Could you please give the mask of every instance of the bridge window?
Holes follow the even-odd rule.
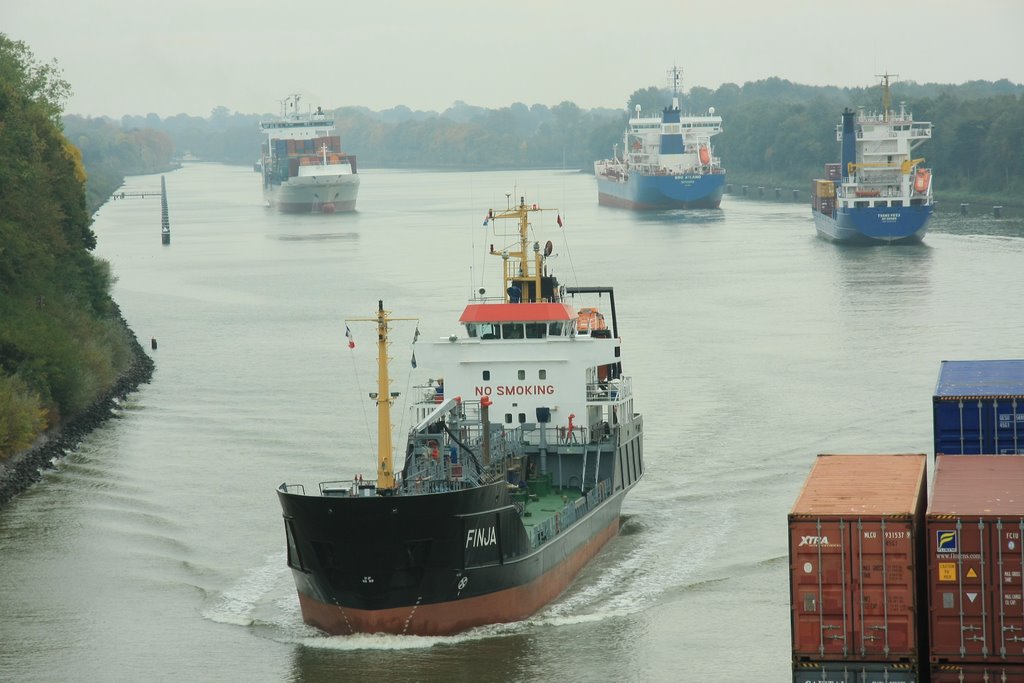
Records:
[[[546,325],[543,323],[526,323],[526,338],[544,338],[546,335]]]
[[[482,340],[495,339],[501,339],[500,327],[498,325],[490,323],[482,323],[479,327],[480,337]]]
[[[563,322],[552,322],[548,324],[548,334],[552,336],[562,336],[563,334],[564,326]]]
[[[474,323],[466,323],[467,337],[474,338],[478,336],[478,326]]]
[[[520,339],[524,338],[524,327],[522,323],[504,323],[501,325],[502,337],[504,339]]]

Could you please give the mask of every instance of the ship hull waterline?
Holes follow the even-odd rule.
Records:
[[[324,590],[310,582],[311,576],[293,568],[303,622],[330,635],[351,635],[359,633],[429,636],[450,636],[478,626],[524,620],[552,601],[565,590],[580,571],[619,531],[621,505],[628,488],[617,492],[571,527],[531,553],[509,562],[488,566],[446,571],[452,585],[462,584],[477,590],[477,594],[460,597],[461,591],[452,591],[450,595],[417,596],[406,604],[378,609],[364,609],[343,604],[344,597],[326,595]],[[480,593],[482,587],[492,586],[496,589]]]
[[[599,205],[640,210],[707,208],[719,208],[724,193],[725,181],[725,174],[710,174],[682,181],[674,176],[642,176],[634,173],[627,181],[613,180],[597,176]]]
[[[264,189],[264,197],[268,206],[282,213],[336,213],[351,212],[355,210],[360,179],[355,175],[347,175],[342,180],[307,183],[302,183],[292,179],[283,184]]]
[[[897,220],[886,221],[879,217],[880,211],[895,216],[891,209],[858,209],[859,213],[838,211],[834,217],[815,211],[814,216],[817,233],[827,240],[838,243],[867,245],[874,244],[885,244],[892,245],[921,243],[925,235],[932,210],[931,206],[905,208],[900,211]]]

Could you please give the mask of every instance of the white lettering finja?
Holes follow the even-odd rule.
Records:
[[[496,531],[494,526],[483,528],[471,528],[467,530],[466,548],[472,548],[483,547],[497,544]]]
[[[827,536],[802,536],[799,546],[811,545],[812,546],[827,546],[829,543]]]

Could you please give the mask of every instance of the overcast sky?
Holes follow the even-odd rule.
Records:
[[[379,110],[403,104],[413,109],[442,111],[457,100],[493,109],[515,103],[555,105],[568,99],[582,107],[623,107],[636,88],[667,85],[666,71],[676,64],[684,70],[684,88],[697,85],[714,89],[724,82],[743,83],[773,76],[811,85],[868,86],[883,70],[917,82],[959,83],[974,79],[1024,81],[1024,0],[861,0],[841,2],[834,0],[512,0],[304,0],[271,2],[247,0],[0,0],[0,32],[27,43],[39,63],[57,60],[74,92],[65,113],[93,116],[208,114],[217,106],[244,113],[277,113],[279,100],[289,93],[302,93],[304,103],[331,108],[356,104]]]

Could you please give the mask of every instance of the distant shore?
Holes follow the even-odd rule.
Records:
[[[117,310],[117,317],[130,335],[132,351],[132,361],[112,387],[87,409],[41,436],[33,446],[26,450],[0,461],[0,508],[41,479],[43,470],[53,468],[59,460],[78,446],[86,435],[112,418],[116,417],[115,411],[119,402],[151,379],[155,368],[155,363],[139,343],[134,333]]]

